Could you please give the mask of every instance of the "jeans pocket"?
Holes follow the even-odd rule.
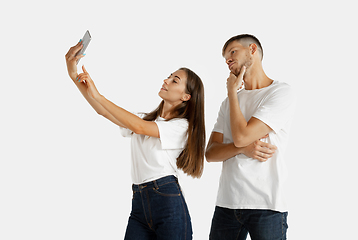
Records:
[[[162,196],[172,197],[176,197],[181,196],[181,192],[178,183],[174,182],[171,182],[157,187],[153,187],[154,192]]]
[[[132,200],[134,200],[135,196],[135,195],[137,192],[138,191],[132,190]]]

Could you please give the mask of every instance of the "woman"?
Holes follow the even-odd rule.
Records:
[[[81,42],[71,48],[66,55],[68,73],[82,94],[93,108],[101,115],[121,127],[122,135],[131,137],[132,169],[133,191],[132,210],[128,223],[125,238],[130,240],[139,239],[192,239],[192,230],[190,217],[187,206],[176,177],[179,168],[190,176],[199,178],[203,173],[205,139],[204,110],[204,89],[200,78],[193,72],[186,68],[181,68],[173,73],[165,80],[160,90],[159,95],[163,100],[155,110],[147,114],[133,114],[114,104],[101,95],[96,88],[92,79],[84,67],[82,67],[84,73],[78,74],[76,63],[84,55],[74,56],[83,47]]]

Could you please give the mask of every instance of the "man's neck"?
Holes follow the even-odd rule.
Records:
[[[252,90],[264,88],[272,84],[273,80],[268,77],[263,70],[262,67],[256,66],[258,67],[253,66],[245,73],[244,77],[245,89],[248,90]]]

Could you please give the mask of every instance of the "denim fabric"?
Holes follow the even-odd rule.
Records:
[[[288,226],[287,223],[287,212],[283,212],[285,213],[269,210],[245,209],[229,209],[216,206],[212,222],[210,236],[209,240],[245,240],[248,233],[249,233],[252,240],[282,240],[286,239],[286,234]]]
[[[192,239],[192,230],[191,221],[187,206],[181,190],[177,180],[174,176],[167,176],[151,182],[132,186],[133,191],[132,210],[129,219],[125,237],[125,240],[149,240],[153,239],[160,240],[187,240]]]

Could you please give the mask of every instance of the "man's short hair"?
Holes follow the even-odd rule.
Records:
[[[261,44],[259,40],[255,36],[248,34],[241,34],[231,38],[227,41],[223,47],[222,52],[222,54],[223,56],[226,49],[231,42],[236,41],[240,42],[243,46],[248,47],[250,44],[255,43],[257,46],[261,56],[261,61],[263,58],[263,49]]]

